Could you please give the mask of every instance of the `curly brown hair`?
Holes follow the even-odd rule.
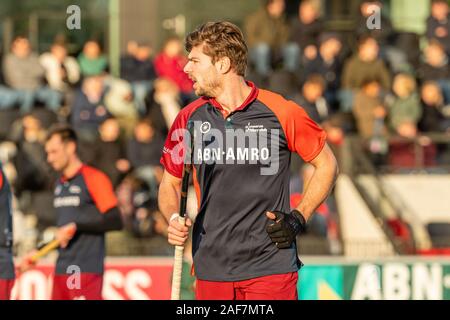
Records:
[[[238,75],[245,76],[247,64],[247,58],[248,50],[242,31],[235,25],[229,22],[223,21],[221,22],[208,22],[201,25],[192,32],[187,35],[185,41],[185,47],[188,53],[193,49],[191,48],[204,44],[203,52],[212,58],[212,63],[215,63],[219,58],[227,57],[230,59],[232,67]]]

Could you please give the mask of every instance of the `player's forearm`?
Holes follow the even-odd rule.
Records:
[[[83,232],[94,233],[104,233],[110,231],[116,230],[120,230],[123,228],[123,224],[120,213],[119,208],[115,207],[102,214],[97,214],[89,216],[89,219],[82,219],[80,218],[75,222],[77,226],[77,231]]]
[[[160,212],[162,212],[168,222],[173,213],[177,213],[179,210],[179,203],[181,186],[175,185],[172,184],[163,180],[160,185],[159,190],[158,201]]]
[[[338,169],[336,161],[330,160],[330,162],[321,166],[316,167],[313,175],[310,181],[306,183],[302,200],[296,209],[302,213],[306,220],[308,220],[314,212],[327,197],[331,191],[335,183],[338,173]]]

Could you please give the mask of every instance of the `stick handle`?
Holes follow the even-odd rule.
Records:
[[[59,247],[59,243],[60,244],[58,240],[53,240],[46,245],[37,252],[30,258],[31,262],[35,262],[46,255],[53,250]]]
[[[172,279],[171,301],[172,300],[180,300],[181,283],[182,271],[183,260],[184,246],[176,246],[175,248],[174,263]],[[185,225],[185,217],[180,217],[178,218],[178,222],[183,225]]]

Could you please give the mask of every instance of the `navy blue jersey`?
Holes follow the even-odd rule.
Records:
[[[69,266],[76,266],[80,268],[80,272],[101,274],[104,270],[105,243],[104,232],[97,232],[80,230],[80,225],[85,225],[91,222],[98,221],[99,215],[107,215],[109,211],[117,206],[117,199],[115,195],[111,181],[105,174],[98,170],[89,166],[83,165],[77,173],[73,177],[69,178],[62,177],[57,184],[54,193],[54,204],[57,214],[57,224],[59,227],[67,224],[73,222],[77,223],[77,231],[74,237],[65,249],[59,248],[59,256],[56,265],[56,274],[67,274]]]
[[[297,153],[307,162],[313,160],[325,145],[326,133],[308,117],[303,108],[272,92],[258,89],[251,83],[252,91],[242,106],[228,114],[215,99],[200,98],[181,110],[170,131],[163,152],[161,162],[169,174],[182,178],[184,147],[182,128],[186,128],[189,121],[195,124],[194,163],[193,175],[199,210],[193,229],[193,256],[195,273],[199,279],[213,281],[238,281],[263,276],[297,271],[301,264],[297,257],[296,244],[287,249],[278,249],[271,241],[266,231],[266,227],[270,222],[266,215],[266,211],[290,212],[289,189],[289,171],[291,152]]]
[[[13,235],[12,228],[12,211],[11,192],[10,187],[2,169],[0,164],[0,279],[14,279],[14,268],[12,256]]]

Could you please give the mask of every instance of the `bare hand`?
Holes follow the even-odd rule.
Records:
[[[167,230],[168,234],[168,242],[173,245],[178,246],[183,246],[187,240],[189,235],[189,229],[192,225],[192,221],[188,218],[186,218],[185,223],[185,225],[180,224],[178,220],[178,218],[175,218],[170,221],[169,226]]]
[[[75,223],[71,223],[67,224],[59,228],[56,235],[56,239],[59,240],[61,249],[62,248],[66,248],[71,239],[74,237],[77,228]]]
[[[33,267],[35,266],[36,262],[32,260],[32,258],[37,252],[36,248],[28,253],[23,257],[22,257],[21,261],[16,268],[19,273],[22,273],[27,271]]]

